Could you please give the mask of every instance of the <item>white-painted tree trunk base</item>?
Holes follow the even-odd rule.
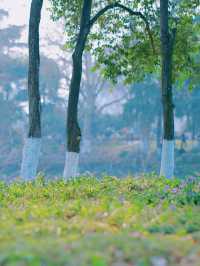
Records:
[[[66,157],[64,171],[63,175],[64,179],[74,178],[78,176],[79,174],[79,153],[73,152],[66,152]]]
[[[161,163],[160,176],[164,176],[169,179],[174,177],[174,155],[175,145],[174,140],[168,140],[164,139],[163,141],[162,148]]]
[[[23,152],[22,160],[21,169],[20,175],[22,179],[28,181],[28,180],[32,180],[36,177],[40,154],[41,148],[41,138],[27,138],[24,145]]]

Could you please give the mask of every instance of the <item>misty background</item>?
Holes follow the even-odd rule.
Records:
[[[114,84],[103,79],[99,71],[94,72],[95,61],[89,53],[85,53],[83,65],[83,75],[80,104],[81,113],[80,122],[83,134],[82,147],[80,166],[81,173],[90,172],[98,175],[102,174],[116,175],[122,177],[128,174],[133,175],[140,173],[159,172],[158,168],[161,155],[162,125],[162,113],[160,97],[160,76],[147,76],[143,82],[127,86],[119,79],[118,83]],[[19,175],[23,144],[27,133],[28,125],[27,73],[28,51],[27,46],[29,7],[26,0],[0,0],[0,115],[1,119],[0,130],[0,179],[10,179]],[[41,59],[40,86],[42,105],[42,116],[43,140],[42,153],[39,168],[49,177],[61,175],[65,157],[65,133],[67,100],[71,68],[71,51],[62,48],[65,42],[62,23],[55,23],[51,21],[48,9],[48,2],[46,1],[43,10],[41,25]],[[186,81],[182,90],[174,88],[175,118],[176,148],[176,176],[198,175],[200,167],[200,127],[198,120],[200,109],[200,87],[190,92]]]

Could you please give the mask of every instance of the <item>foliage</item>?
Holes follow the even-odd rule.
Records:
[[[160,71],[160,19],[158,1],[154,0],[131,1],[121,0],[120,3],[135,11],[139,11],[145,16],[149,23],[154,41],[154,51],[143,21],[137,16],[131,16],[124,11],[118,8],[111,9],[101,16],[93,27],[88,40],[88,47],[96,57],[98,62],[97,67],[104,66],[102,73],[104,76],[116,82],[119,76],[123,77],[126,83],[131,83],[142,80],[146,74],[153,73]],[[199,17],[198,12],[199,0],[187,1],[188,0],[178,1],[169,1],[170,29],[171,33],[176,28],[176,34],[174,52],[174,62],[173,81],[178,83],[180,88],[186,79],[190,79],[190,89],[198,81],[199,71],[199,61],[197,54],[200,48],[199,43]],[[79,23],[82,0],[74,0],[72,5],[71,1],[63,0],[51,0],[52,8],[51,7],[52,17],[55,20],[63,18],[65,25],[65,30],[67,38],[66,47],[73,48],[79,27]],[[108,4],[116,2],[114,1],[101,1],[93,0],[92,14],[95,14]]]
[[[100,180],[93,177],[84,177],[66,182],[60,180],[46,182],[42,176],[35,181],[26,183],[17,182],[10,184],[0,183],[0,265],[6,265],[86,265],[96,266],[125,265],[154,265],[151,261],[162,259],[171,265],[190,265],[192,258],[192,265],[198,265],[199,260],[200,242],[200,179],[191,177],[182,182],[176,179],[171,181],[153,176],[137,178],[129,177],[121,180],[114,177],[105,177]]]

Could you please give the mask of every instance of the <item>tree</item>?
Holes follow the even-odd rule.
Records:
[[[192,140],[198,140],[199,136],[200,136],[199,131],[200,133],[200,126],[198,122],[198,120],[200,109],[199,101],[200,99],[200,88],[198,84],[191,92],[188,88],[189,82],[188,80],[186,83],[185,81],[185,85],[182,90],[178,90],[175,94],[176,108],[176,112],[175,114],[179,119],[184,120],[186,124],[184,130],[184,134],[185,134]]]
[[[172,178],[174,174],[174,114],[173,110],[174,108],[173,104],[172,87],[172,62],[173,52],[175,37],[175,30],[171,34],[169,30],[168,6],[169,4],[168,0],[160,0],[160,19],[161,41],[161,52],[162,64],[161,85],[162,99],[163,109],[164,135],[162,147],[162,153],[161,164],[160,175],[168,178]]]
[[[125,101],[128,94],[127,90],[123,84],[119,82],[118,86],[104,79],[101,74],[101,71],[92,71],[95,66],[95,59],[90,53],[86,52],[83,58],[83,73],[81,85],[79,107],[81,111],[80,115],[80,119],[82,128],[82,133],[81,153],[87,153],[92,152],[92,147],[94,143],[93,125],[95,118],[101,115],[108,110],[110,106],[116,105]]]
[[[0,44],[0,87],[4,87],[7,86],[8,88],[12,80],[12,82],[17,82],[21,79],[24,78],[25,72],[25,68],[23,60],[18,58],[13,57],[10,53],[10,49],[16,48],[20,48],[24,47],[24,44],[20,41],[21,33],[24,27],[23,26],[19,26],[9,25],[8,27],[0,29],[0,37],[1,35]],[[3,10],[4,9],[0,9],[0,21],[4,19],[4,17],[8,17],[8,12]],[[4,92],[8,94],[8,91]]]
[[[77,40],[76,46],[72,57],[73,61],[73,68],[71,81],[70,86],[68,105],[67,116],[67,137],[68,135],[67,144],[68,149],[66,154],[66,158],[64,172],[64,177],[67,178],[76,176],[78,173],[78,165],[80,148],[81,132],[78,122],[78,104],[80,87],[82,71],[82,57],[85,45],[90,28],[90,18],[91,14],[92,0],[88,1],[84,0],[82,11],[79,34]]]
[[[160,175],[171,179],[174,176],[175,160],[174,152],[175,148],[174,135],[174,113],[173,92],[172,88],[173,84],[182,78],[183,82],[192,75],[191,70],[196,68],[194,58],[194,53],[197,46],[193,44],[194,41],[195,31],[191,33],[191,29],[195,30],[195,25],[193,18],[196,14],[198,2],[193,0],[189,5],[185,0],[174,4],[174,3],[168,0],[166,1],[160,0],[160,26],[161,48],[161,88],[163,111],[163,138],[161,162]],[[188,41],[184,42],[185,31],[187,34]],[[188,25],[190,29],[188,33]]]
[[[29,25],[29,59],[28,82],[28,87],[29,109],[29,126],[28,137],[24,146],[22,162],[21,167],[21,177],[26,180],[34,178],[36,175],[38,165],[41,146],[41,105],[40,101],[39,80],[40,52],[39,54],[39,28],[41,16],[41,11],[43,3],[43,0],[32,0],[31,7]]]
[[[177,84],[181,87],[187,78],[190,82],[191,88],[194,83],[195,70],[199,69],[198,65],[197,54],[200,50],[198,39],[199,26],[197,21],[199,1],[195,0],[188,2],[187,0],[177,1],[165,1],[161,2],[161,6],[157,6],[157,1],[142,1],[138,2],[142,10],[146,11],[145,15],[149,19],[153,33],[155,48],[155,54],[150,54],[148,50],[148,38],[141,42],[140,31],[134,39],[133,34],[122,37],[122,42],[113,45],[111,40],[104,45],[103,49],[96,49],[99,58],[99,62],[105,66],[104,72],[106,76],[115,80],[117,76],[123,75],[127,83],[131,83],[144,78],[147,73],[157,73],[162,67],[162,105],[163,103],[164,136],[160,174],[171,178],[174,174],[174,123],[172,86]],[[162,32],[161,37],[162,46],[160,51],[158,38],[160,27]],[[112,52],[108,56],[106,49]],[[107,20],[105,18],[104,25],[106,27]],[[167,14],[162,10],[166,9],[167,4]],[[172,55],[173,57],[173,72],[172,69]],[[159,24],[160,17],[161,28]],[[119,31],[119,26],[117,30]]]
[[[82,72],[82,58],[88,36],[92,27],[99,18],[106,12],[111,9],[118,8],[123,10],[127,12],[132,16],[136,16],[143,20],[145,24],[151,40],[153,39],[150,33],[149,25],[145,17],[141,12],[135,11],[119,3],[113,3],[109,4],[102,8],[92,17],[91,16],[93,0],[85,0],[81,3],[83,1],[78,1],[74,3],[73,9],[75,9],[75,21],[81,9],[81,16],[80,23],[75,24],[74,28],[79,29],[74,50],[72,57],[73,61],[73,65],[72,76],[70,84],[68,105],[67,116],[67,148],[65,165],[64,172],[64,178],[74,177],[78,175],[78,165],[80,149],[81,134],[81,130],[79,126],[78,119],[78,104],[80,91],[80,87]],[[65,18],[67,12],[72,12],[74,15],[74,10],[71,10],[71,4],[65,1],[59,0],[52,0],[53,10],[56,14],[55,17],[59,18],[64,16]],[[67,22],[69,19],[67,16]],[[74,22],[74,16],[73,19]]]
[[[85,53],[83,63],[83,75],[81,85],[79,107],[82,111],[80,115],[80,121],[82,117],[83,125],[83,132],[82,137],[81,152],[84,153],[89,153],[92,149],[92,125],[94,118],[96,114],[96,102],[97,98],[102,91],[103,88],[105,84],[104,80],[102,80],[100,73],[94,72],[92,72],[92,68],[94,64],[91,54],[87,53]]]
[[[161,138],[159,130],[161,126],[159,125],[161,113],[160,102],[159,85],[158,85],[154,76],[147,76],[144,81],[139,83],[135,83],[131,88],[131,95],[129,99],[124,106],[123,117],[127,127],[131,127],[133,131],[135,136],[139,138],[141,144],[140,149],[140,160],[143,167],[143,171],[146,171],[146,167],[149,163],[148,161],[149,155],[152,155],[151,142],[152,133],[154,132],[156,126],[157,131],[153,135],[157,137],[157,150],[159,150],[160,138]],[[148,109],[148,112],[143,111]]]

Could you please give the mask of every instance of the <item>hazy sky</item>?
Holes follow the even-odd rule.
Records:
[[[5,19],[1,23],[0,28],[5,27],[9,25],[26,25],[25,29],[22,35],[22,38],[23,42],[27,42],[28,37],[28,23],[30,11],[30,6],[31,0],[0,0],[0,9],[3,9],[8,11],[9,13],[9,17]],[[44,0],[44,4],[43,6],[41,23],[40,27],[40,31],[42,51],[52,57],[53,57],[59,52],[58,49],[51,49],[49,50],[47,46],[47,39],[56,40],[62,41],[62,27],[58,27],[57,23],[51,21],[50,16],[50,14],[48,10],[49,5],[49,1],[48,0]]]

